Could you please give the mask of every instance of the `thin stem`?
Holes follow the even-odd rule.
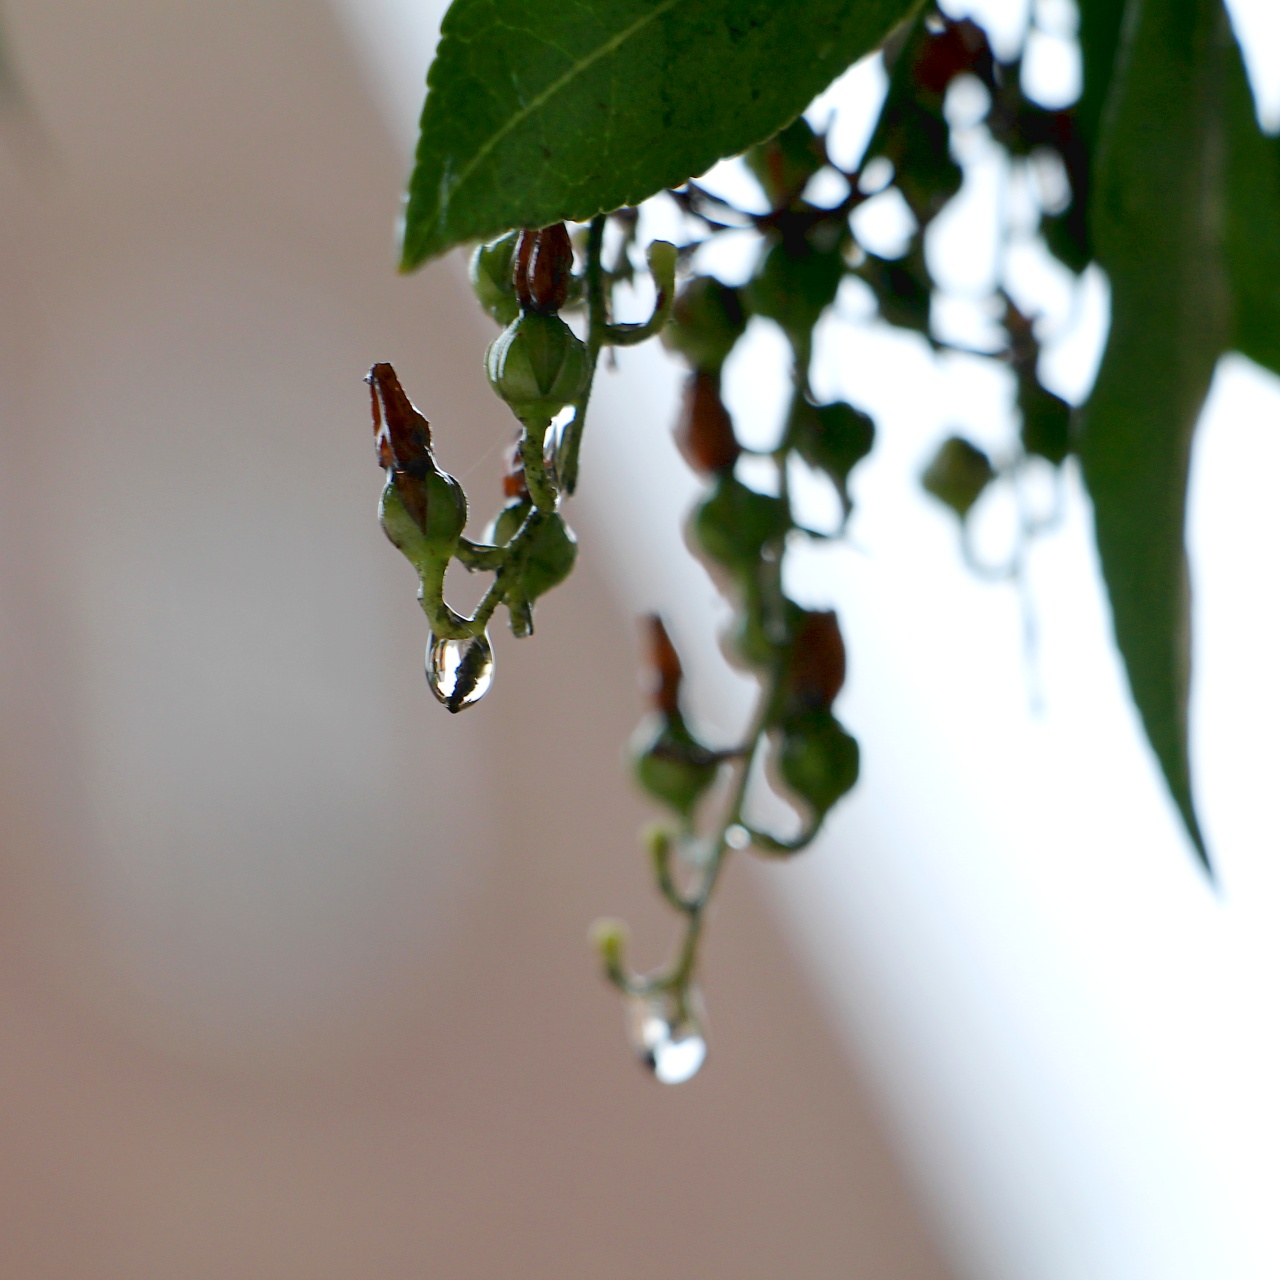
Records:
[[[777,694],[778,674],[775,669],[763,688],[747,738],[751,749],[739,762],[732,792],[712,842],[711,850],[697,894],[686,900],[687,927],[675,963],[666,978],[656,985],[670,989],[686,988],[696,967],[706,910],[732,848],[728,841],[728,833],[733,827],[742,825],[742,817],[753,764],[758,753]]]
[[[587,237],[585,270],[586,282],[588,372],[584,387],[573,406],[573,416],[562,432],[557,461],[560,487],[567,496],[575,491],[578,477],[580,449],[587,407],[592,389],[604,332],[608,324],[603,265],[603,241],[606,217],[598,214],[590,224]]]

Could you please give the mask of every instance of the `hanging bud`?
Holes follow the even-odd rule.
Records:
[[[567,325],[556,316],[525,311],[490,346],[486,355],[486,368],[490,383],[519,419],[548,421],[580,395],[587,377],[589,364],[586,348]]]
[[[679,716],[679,690],[683,675],[680,659],[661,618],[655,614],[651,614],[644,620],[647,631],[649,667],[653,675],[651,698],[655,710],[668,719]]]
[[[566,228],[562,222],[545,228],[521,232],[515,253],[514,266],[514,286],[516,298],[522,309],[545,315],[555,315],[565,303],[572,275],[573,261],[572,245]]]
[[[857,741],[846,732],[829,710],[813,710],[794,717],[784,726],[776,757],[776,767],[787,787],[810,806],[818,820],[855,785],[860,771],[860,754]]]
[[[963,520],[995,476],[994,469],[986,453],[961,437],[953,436],[945,440],[921,476],[921,482],[926,491],[950,508]]]
[[[788,714],[804,710],[829,710],[844,684],[847,664],[845,648],[836,613],[830,611],[807,611],[796,629],[790,649],[784,689],[784,700]]]
[[[518,441],[508,453],[508,464],[502,480],[503,496],[508,499],[528,500],[529,494],[525,477],[522,451]]]
[[[721,398],[719,373],[700,368],[690,375],[685,384],[681,413],[675,428],[675,439],[682,456],[692,469],[704,476],[731,470],[742,451],[735,436],[731,417]]]
[[[655,714],[641,725],[633,742],[633,763],[637,781],[652,796],[686,818],[691,815],[698,801],[715,780],[718,772],[718,758],[694,738],[686,725],[679,706],[679,691],[683,676],[680,660],[661,619],[655,614],[646,619],[649,648],[648,659],[654,677],[650,695]]]
[[[780,543],[791,527],[790,508],[783,499],[752,490],[727,471],[717,475],[708,495],[694,511],[690,525],[690,532],[694,545],[709,558],[733,574],[749,578],[755,573],[765,547],[771,543]]]
[[[436,466],[430,447],[430,427],[425,417],[409,402],[391,365],[375,363],[366,379],[370,387],[377,458],[389,474],[380,505],[380,520],[388,538],[420,569],[451,553],[466,525],[466,498],[459,483]]]
[[[373,365],[365,379],[370,388],[372,418],[379,466],[418,474],[435,466],[431,456],[431,439],[429,421],[410,403],[391,364],[383,362]]]
[[[471,256],[469,274],[474,293],[484,309],[502,326],[509,324],[520,311],[516,300],[513,279],[513,260],[519,232],[512,232],[491,243],[478,246]]]

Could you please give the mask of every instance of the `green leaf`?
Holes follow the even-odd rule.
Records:
[[[437,57],[431,68],[405,222],[402,266],[406,271],[466,240],[487,239],[514,226],[539,226],[563,219],[583,221],[598,213],[638,202],[773,134],[796,116],[849,64],[878,46],[919,0],[524,0],[455,0],[445,17]]]
[[[1193,803],[1188,747],[1188,705],[1190,674],[1190,587],[1184,539],[1186,492],[1193,434],[1218,358],[1230,344],[1231,306],[1221,231],[1227,120],[1225,95],[1238,54],[1219,0],[1142,0],[1128,25],[1097,158],[1096,185],[1091,211],[1094,245],[1113,289],[1111,331],[1095,388],[1085,410],[1079,453],[1094,506],[1098,549],[1112,607],[1116,637],[1144,726],[1197,853],[1209,864]]]
[[[1065,114],[1071,122],[1057,143],[1071,184],[1072,199],[1065,211],[1042,219],[1042,231],[1050,251],[1076,273],[1083,271],[1093,257],[1089,231],[1088,208],[1092,182],[1092,164],[1104,108],[1112,82],[1125,8],[1123,0],[1078,0],[1082,83],[1081,98],[1069,113],[1045,113],[1051,120]]]
[[[1224,99],[1228,130],[1226,247],[1234,301],[1233,347],[1274,372],[1280,373],[1280,138],[1264,135],[1257,122],[1252,96],[1241,59],[1234,45],[1225,67]]]

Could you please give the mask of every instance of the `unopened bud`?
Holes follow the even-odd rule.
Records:
[[[573,266],[573,249],[567,230],[563,223],[558,223],[538,230],[526,230],[521,233],[515,252],[514,285],[517,300],[522,309],[545,315],[555,315],[566,302]]]
[[[527,500],[529,496],[520,444],[516,443],[509,452],[508,465],[502,480],[503,496],[508,499],[518,499]]]
[[[488,347],[486,365],[490,383],[519,418],[549,420],[581,393],[588,373],[588,359],[585,347],[568,326],[556,316],[525,311]]]
[[[963,438],[954,435],[945,440],[921,476],[921,482],[926,491],[950,508],[963,520],[995,476],[995,471],[987,454]]]
[[[497,240],[477,247],[470,260],[470,281],[477,298],[486,311],[497,321],[504,326],[512,321],[518,313],[519,307],[514,294],[513,275],[513,262],[518,232],[511,232]]]
[[[807,709],[827,710],[832,706],[845,681],[847,664],[845,648],[836,613],[829,611],[811,611],[804,614],[791,645],[786,680],[786,699],[792,710]]]
[[[741,448],[735,436],[731,417],[721,398],[719,373],[699,368],[686,381],[681,413],[676,426],[675,439],[682,455],[690,467],[701,474],[709,475],[731,470],[741,452]]]
[[[622,921],[610,918],[603,918],[594,922],[590,931],[590,941],[599,956],[609,980],[624,988],[626,984],[624,953],[628,930]]]
[[[654,677],[651,693],[654,708],[668,720],[679,716],[679,690],[683,675],[680,659],[661,618],[653,613],[645,619],[647,630],[649,665]]]
[[[391,364],[383,362],[373,365],[365,379],[370,388],[373,425],[377,455],[380,466],[418,474],[435,467],[430,454],[431,440],[429,421],[410,403]]]

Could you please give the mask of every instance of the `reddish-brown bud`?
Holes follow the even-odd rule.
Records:
[[[516,444],[508,453],[508,465],[502,481],[503,496],[509,499],[528,499],[529,496],[520,446]]]
[[[435,467],[430,453],[431,439],[429,422],[412,404],[403,390],[392,366],[388,362],[373,365],[365,380],[370,387],[372,419],[379,466],[413,474],[421,474]]]
[[[731,417],[721,398],[719,371],[701,369],[692,373],[686,382],[681,413],[675,429],[675,439],[680,452],[690,467],[701,474],[708,475],[724,472],[732,468],[742,450],[735,436]]]
[[[648,635],[648,658],[653,677],[651,697],[654,708],[669,720],[679,716],[679,690],[683,675],[680,659],[660,617],[654,613],[645,619]]]
[[[795,709],[826,710],[832,706],[844,683],[846,675],[846,653],[836,613],[830,611],[805,613],[791,646],[786,685],[787,699]]]
[[[573,266],[573,251],[568,232],[563,223],[558,223],[538,230],[526,230],[521,233],[516,249],[513,271],[513,281],[517,299],[522,309],[546,315],[555,315],[566,302]]]
[[[985,34],[977,24],[967,19],[956,22],[947,21],[942,31],[926,39],[919,51],[913,68],[915,83],[923,90],[939,97],[944,96],[953,78],[965,72],[972,72],[985,81],[990,80],[992,56]]]

